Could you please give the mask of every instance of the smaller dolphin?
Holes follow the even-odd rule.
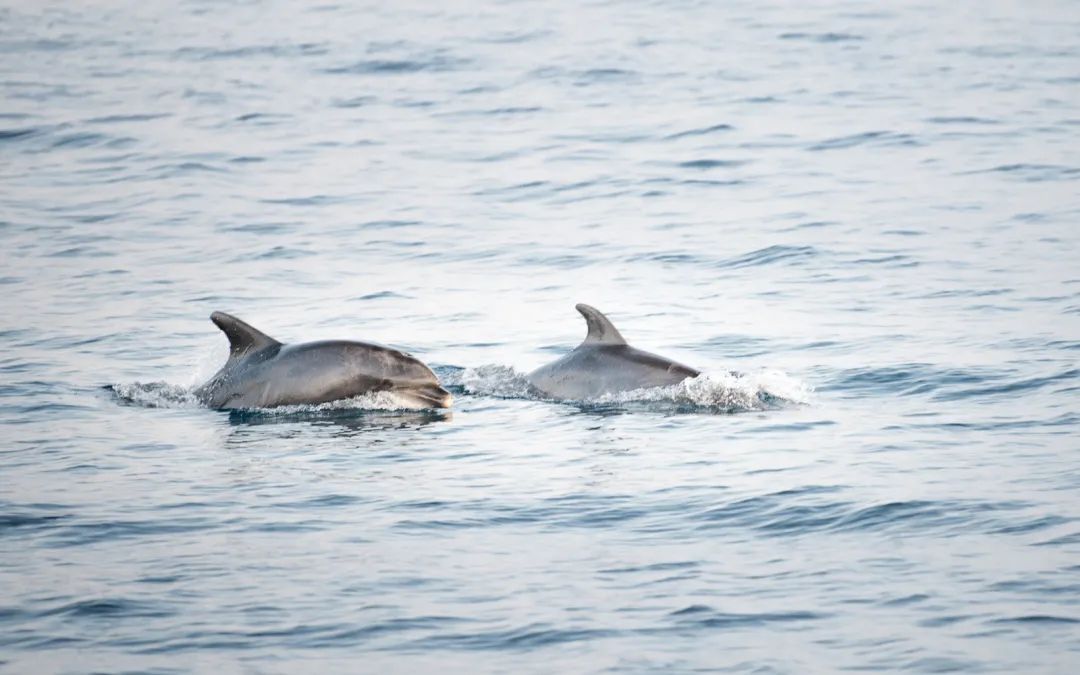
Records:
[[[448,408],[453,400],[451,394],[442,388],[433,372],[419,360],[403,352],[373,343],[332,340],[290,345],[280,343],[237,318],[222,312],[214,312],[210,318],[226,335],[230,344],[230,356],[219,372],[193,393],[211,408],[226,409],[255,408],[322,403],[372,392],[387,392],[399,405],[424,408]]]
[[[587,337],[579,346],[558,360],[535,370],[527,376],[528,381],[543,394],[556,398],[580,400],[607,394],[643,388],[672,385],[700,374],[697,370],[654,354],[637,349],[629,345],[610,321],[600,311],[586,304],[577,304],[576,308],[586,319],[588,330]]]

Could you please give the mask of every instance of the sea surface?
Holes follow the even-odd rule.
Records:
[[[1070,0],[967,2],[572,2],[0,1],[0,670],[13,673],[426,673],[812,673],[849,672],[1080,673],[1080,3]],[[190,395],[226,359],[228,343],[207,315],[227,310],[284,342],[346,337],[404,348],[433,366],[456,398],[452,411],[386,410],[370,399],[273,411],[210,411]],[[584,401],[545,400],[529,391],[523,375],[575,347],[586,333],[576,302],[602,309],[632,344],[694,366],[706,374],[681,385]]]

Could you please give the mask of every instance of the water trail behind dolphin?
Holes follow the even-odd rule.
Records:
[[[809,403],[813,388],[798,379],[777,370],[761,370],[753,373],[716,372],[703,374],[669,386],[646,388],[610,394],[581,401],[567,401],[589,405],[643,407],[648,410],[709,413],[717,414],[769,410],[787,405]],[[492,364],[473,368],[458,369],[444,368],[438,373],[445,384],[472,395],[539,400],[555,400],[542,394],[529,383],[526,374],[508,366]]]
[[[102,388],[111,392],[122,405],[153,408],[195,408],[204,406],[194,395],[192,388],[161,381],[149,382],[116,383]]]

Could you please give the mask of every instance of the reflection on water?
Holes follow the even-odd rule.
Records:
[[[336,433],[347,434],[373,429],[403,429],[421,427],[432,424],[452,421],[453,413],[449,410],[388,410],[343,409],[277,412],[272,410],[231,410],[226,413],[230,424],[241,427],[266,425],[307,423],[314,427],[330,429]]]

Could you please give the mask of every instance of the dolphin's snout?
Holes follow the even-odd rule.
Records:
[[[435,407],[446,408],[452,407],[453,397],[451,393],[439,386],[434,386],[432,389],[432,400]]]
[[[450,408],[453,401],[453,397],[451,393],[439,386],[434,384],[426,385],[399,390],[395,393],[407,399],[409,403],[418,407],[435,408]]]

